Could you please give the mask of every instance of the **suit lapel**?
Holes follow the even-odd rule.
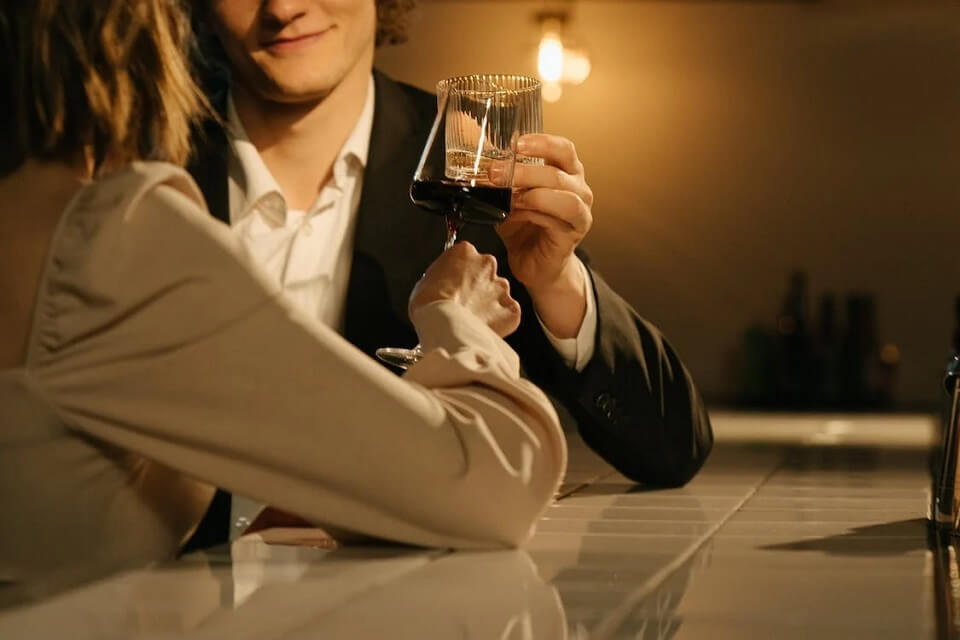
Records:
[[[227,175],[229,147],[226,132],[220,124],[211,120],[206,123],[199,135],[195,136],[195,151],[187,167],[205,197],[207,206],[213,216],[226,224],[230,223],[229,212],[228,179]]]
[[[353,258],[345,315],[345,337],[364,351],[371,353],[379,346],[411,346],[417,340],[407,317],[407,302],[412,288],[425,269],[441,250],[444,230],[442,220],[413,206],[409,198],[409,185],[434,113],[425,113],[422,102],[418,106],[410,92],[380,73],[375,71],[375,107],[369,154],[357,216]]]

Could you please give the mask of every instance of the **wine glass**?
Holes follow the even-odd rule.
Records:
[[[444,216],[447,230],[444,251],[453,246],[464,223],[495,225],[503,221],[510,211],[517,138],[524,133],[539,131],[542,122],[539,80],[525,76],[484,74],[450,78],[437,83],[438,110],[411,183],[410,196],[413,203],[432,213]],[[377,358],[405,370],[424,355],[419,344],[414,349],[384,347],[376,351]]]

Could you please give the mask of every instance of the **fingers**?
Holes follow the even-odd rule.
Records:
[[[479,268],[474,268],[474,272],[483,277],[488,278],[494,278],[497,273],[498,264],[496,258],[490,254],[481,254],[470,242],[462,241],[457,243],[445,252],[455,261],[463,263],[462,269],[470,269],[471,263],[476,263]]]
[[[480,286],[492,287],[493,298],[511,315],[520,312],[519,304],[511,297],[509,280],[497,274],[498,264],[496,257],[490,254],[480,254],[474,246],[467,242],[460,242],[448,251],[459,253],[464,260],[463,269],[474,273],[478,283],[483,282],[488,283]]]
[[[455,256],[473,257],[479,255],[479,253],[473,244],[466,241],[460,241],[455,244],[445,252]]]
[[[510,285],[508,280],[503,277],[498,276],[493,279],[493,284],[496,289],[500,291],[501,295],[501,300],[503,301],[508,299],[512,299],[510,295]]]
[[[459,272],[466,278],[458,281],[457,289],[462,302],[482,319],[501,337],[505,337],[517,329],[520,323],[521,309],[519,303],[511,296],[509,280],[497,274],[497,259],[492,255],[479,253],[470,243],[462,242],[447,251],[454,260],[454,270]]]
[[[584,180],[582,175],[572,175],[554,166],[548,165],[541,166],[537,165],[517,164],[515,168],[513,186],[518,189],[524,189],[545,188],[576,193],[589,207],[593,205],[593,193]]]
[[[497,269],[497,262],[495,256],[488,254],[480,254],[480,262],[483,272],[484,273],[489,276],[495,276]]]
[[[408,311],[412,319],[420,308],[438,300],[456,300],[503,338],[519,326],[521,310],[518,302],[511,297],[509,280],[497,274],[498,260],[492,255],[479,253],[473,245],[467,242],[461,242],[450,248],[434,261],[415,286],[408,303]]]
[[[554,135],[538,133],[539,134],[527,134],[519,138],[517,149],[518,153],[526,156],[543,158],[547,164],[557,167],[570,174],[583,175],[584,168],[578,157],[574,144],[569,139]]]
[[[592,225],[592,216],[591,207],[579,196],[574,192],[545,188],[536,188],[514,194],[509,219],[513,217],[514,212],[521,210],[539,211],[546,215],[553,216],[566,223],[581,235],[586,235]]]
[[[502,292],[497,302],[500,308],[494,315],[490,327],[501,337],[505,337],[514,332],[519,326],[521,319],[522,312],[520,304],[509,293],[509,285],[502,277],[496,280],[504,280],[503,283],[497,282],[495,284]]]
[[[498,226],[497,232],[509,247],[512,243],[518,243],[524,245],[530,242],[532,238],[538,237],[542,247],[546,246],[565,253],[570,251],[579,244],[583,236],[567,223],[554,217],[538,211],[526,210],[512,212],[509,218]]]

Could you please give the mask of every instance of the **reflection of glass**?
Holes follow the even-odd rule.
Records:
[[[442,80],[437,86],[438,110],[410,187],[410,197],[414,203],[425,210],[446,217],[447,235],[444,250],[453,246],[463,223],[494,225],[502,221],[509,215],[515,161],[534,161],[516,156],[516,141],[519,135],[539,131],[542,124],[539,80],[517,75],[471,75]],[[413,349],[381,348],[375,354],[382,360],[403,370],[420,360],[422,353],[419,345]]]

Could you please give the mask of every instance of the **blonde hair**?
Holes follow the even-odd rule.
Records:
[[[106,164],[119,165],[146,158],[183,164],[189,156],[192,126],[210,113],[209,104],[192,80],[187,54],[191,41],[188,12],[180,0],[32,0],[1,3],[0,8],[0,53],[8,62],[0,72],[0,133],[7,142],[0,149],[0,176],[9,173],[29,158],[75,162],[92,152],[95,174]]]

